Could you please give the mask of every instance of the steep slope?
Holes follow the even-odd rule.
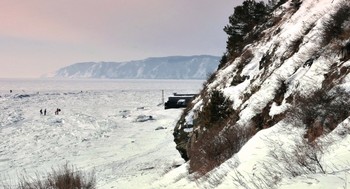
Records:
[[[106,78],[129,79],[206,79],[207,75],[214,72],[217,68],[219,60],[219,57],[204,55],[199,56],[175,56],[167,57],[149,58],[144,60],[125,62],[109,62],[93,63],[95,62],[78,63],[58,70],[54,75],[54,77],[74,78]]]
[[[350,165],[346,159],[350,157],[347,145],[350,140],[349,132],[350,96],[350,3],[346,0],[289,0],[272,13],[267,23],[257,26],[252,32],[262,31],[257,39],[245,46],[240,55],[224,64],[209,80],[200,94],[184,112],[174,131],[174,135],[177,148],[185,160],[189,160],[186,165],[168,174],[165,179],[154,185],[159,186],[214,188],[225,188],[235,186],[239,188],[295,188],[309,185],[304,183],[298,183],[298,177],[307,175],[312,179],[321,174],[324,181],[310,181],[311,185],[315,183],[326,183],[327,179],[335,182],[341,180],[343,175],[349,170]],[[345,179],[335,187],[347,185]],[[326,176],[332,173],[332,178]]]

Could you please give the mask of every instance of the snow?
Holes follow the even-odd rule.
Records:
[[[275,114],[276,115],[280,114],[284,112],[288,109],[288,105],[285,103],[279,106],[274,102],[273,103],[271,106],[269,114],[272,118]]]
[[[241,83],[234,87],[229,87],[224,89],[224,95],[228,96],[233,103],[233,108],[236,109],[242,104],[242,100],[240,98],[240,94],[249,86],[250,82],[249,80],[245,80],[245,81]]]
[[[93,80],[87,81],[80,80],[76,81],[37,80],[29,81],[24,83],[19,80],[0,80],[8,89],[12,89],[14,93],[9,93],[9,90],[2,90],[0,107],[1,111],[0,120],[0,182],[15,184],[19,175],[24,174],[35,177],[36,173],[43,175],[50,170],[67,162],[86,172],[95,171],[97,179],[97,188],[143,188],[149,186],[170,170],[184,163],[176,149],[172,134],[173,128],[183,109],[172,109],[164,110],[164,106],[157,106],[161,101],[161,90],[166,89],[165,94],[170,96],[173,92],[186,93],[197,93],[203,81],[132,81],[118,80],[106,82]],[[40,115],[39,110],[46,108],[48,112],[46,116]],[[57,107],[62,110],[58,116],[53,113]],[[18,98],[18,95],[28,95],[24,98]],[[102,90],[104,84],[107,84],[106,90]],[[76,91],[77,86],[81,86],[80,91]],[[57,89],[45,91],[45,87],[52,89]],[[64,86],[63,90],[56,86]],[[109,88],[113,86],[113,91]]]
[[[326,175],[318,174],[306,176],[301,176],[296,179],[289,179],[291,180],[285,182],[283,186],[279,187],[281,189],[293,189],[298,188],[319,189],[330,189],[328,188],[337,189],[342,189],[347,188],[345,183],[344,182],[347,178],[347,173],[346,173],[342,175]]]

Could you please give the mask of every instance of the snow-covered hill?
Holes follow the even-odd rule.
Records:
[[[204,55],[198,56],[176,56],[164,57],[150,58],[143,60],[124,62],[98,62],[100,63],[92,62],[78,63],[59,69],[53,76],[62,78],[102,78],[125,79],[206,79],[207,75],[212,73],[216,70],[219,63],[219,57]]]
[[[164,179],[158,182],[158,188],[170,185],[174,188],[311,188],[348,188],[348,173],[350,169],[349,157],[350,122],[350,2],[346,0],[289,0],[276,9],[265,24],[256,26],[252,32],[255,36],[246,45],[241,53],[223,65],[208,81],[201,93],[184,113],[175,128],[174,135],[178,149],[187,163],[180,168],[166,175]]]

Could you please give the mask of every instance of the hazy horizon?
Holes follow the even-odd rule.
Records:
[[[150,57],[204,55],[220,56],[225,52],[227,36],[223,30],[224,26],[228,24],[228,17],[233,13],[234,7],[244,1],[226,0],[215,1],[207,0],[150,0],[146,1],[128,0],[107,0],[95,1],[91,0],[57,1],[34,0],[32,1],[6,0],[0,2],[0,6],[4,8],[0,13],[0,18],[2,25],[0,32],[0,48],[1,52],[0,61],[0,78],[36,78],[46,73],[50,73],[62,67],[79,62],[96,62],[107,61],[118,62],[144,59]]]

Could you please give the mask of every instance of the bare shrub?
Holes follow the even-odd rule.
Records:
[[[281,164],[267,165],[273,170],[279,170],[280,174],[284,174],[283,171],[289,175],[294,177],[299,176],[305,174],[310,174],[321,173],[326,174],[325,166],[322,163],[322,156],[324,153],[324,148],[315,141],[311,143],[306,140],[301,140],[299,141],[295,140],[295,144],[291,146],[288,152],[280,146],[277,146],[277,148],[270,151],[270,157],[274,158],[277,161]]]
[[[272,101],[266,105],[261,111],[261,112],[257,114],[251,119],[251,123],[256,129],[260,130],[268,128],[274,125],[280,121],[284,118],[285,118],[285,113],[282,113],[272,116],[269,115],[270,110],[272,105]]]
[[[282,141],[277,141],[266,138],[272,149],[270,150],[269,157],[273,159],[272,164],[270,161],[260,162],[261,167],[262,168],[253,173],[248,174],[244,174],[234,169],[234,174],[232,178],[234,182],[237,186],[242,186],[245,188],[255,189],[276,188],[281,180],[285,177],[295,177],[306,174],[311,174],[319,173],[326,174],[328,173],[325,167],[322,163],[322,158],[325,149],[320,145],[316,142],[310,143],[305,140],[299,140],[295,139],[294,144],[290,146],[286,149]]]
[[[348,24],[344,25],[343,31],[339,37],[340,40],[346,40],[350,39],[350,23],[346,23]]]
[[[62,167],[57,169],[52,169],[52,172],[47,174],[46,179],[40,179],[40,176],[37,174],[36,178],[23,175],[18,185],[18,189],[92,189],[96,188],[96,181],[94,173],[86,174],[83,173],[72,166],[66,164]]]
[[[289,48],[291,52],[291,55],[287,58],[291,57],[292,54],[294,54],[299,51],[300,47],[301,43],[302,44],[304,37],[305,36],[302,36],[298,37],[292,41]]]
[[[241,56],[241,62],[242,64],[246,64],[248,63],[253,59],[254,55],[250,49],[248,49],[244,51]]]
[[[232,157],[233,154],[237,153],[240,149],[255,133],[255,129],[251,127],[232,126],[225,129],[221,130],[221,127],[213,127],[208,130],[199,138],[195,141],[193,145],[189,151],[190,159],[189,166],[190,164],[190,172],[196,172],[201,176],[205,174],[221,164],[228,159]]]
[[[311,95],[307,97],[305,97],[299,94],[295,95],[293,100],[294,106],[288,111],[287,120],[292,123],[296,123],[300,119],[305,126],[306,124],[307,132],[305,136],[310,142],[314,140],[325,132],[329,132],[333,130],[337,125],[349,116],[350,112],[350,94],[341,88],[336,88],[332,91],[328,92],[323,88],[316,91]]]
[[[325,174],[326,172],[323,165],[321,163],[322,154],[323,154],[322,146],[318,145],[318,142],[308,143],[304,140],[301,144],[296,145],[294,150],[292,154],[294,156],[298,166],[302,167],[306,169],[312,173],[321,173]]]
[[[326,89],[330,89],[334,87],[337,84],[341,83],[342,79],[343,78],[344,78],[349,70],[348,71],[347,67],[342,67],[337,65],[339,64],[337,63],[333,63],[330,67],[329,72],[325,74],[323,74],[324,78],[324,79],[322,82],[322,88]],[[339,68],[339,67],[340,67],[340,71]]]
[[[299,51],[300,46],[302,43],[304,39],[304,37],[305,36],[301,35],[299,36],[294,39],[292,39],[292,40],[288,46],[288,50],[284,52],[282,56],[281,57],[281,61],[283,62],[291,57],[296,53]]]
[[[231,82],[232,87],[233,86],[243,82],[246,78],[245,76],[241,76],[241,73],[244,68],[254,57],[254,55],[250,49],[247,49],[242,53],[240,61],[237,66],[237,71]]]
[[[323,23],[324,25],[323,38],[324,44],[328,44],[332,39],[341,36],[344,30],[343,25],[350,17],[350,6],[349,2],[345,1],[344,1],[338,5],[338,11],[332,15],[331,14],[331,18]]]
[[[276,88],[275,97],[273,101],[277,103],[277,105],[281,105],[283,101],[283,100],[285,97],[285,93],[287,92],[288,86],[284,81],[285,80],[281,77],[276,78],[278,79],[280,87],[277,90]]]

